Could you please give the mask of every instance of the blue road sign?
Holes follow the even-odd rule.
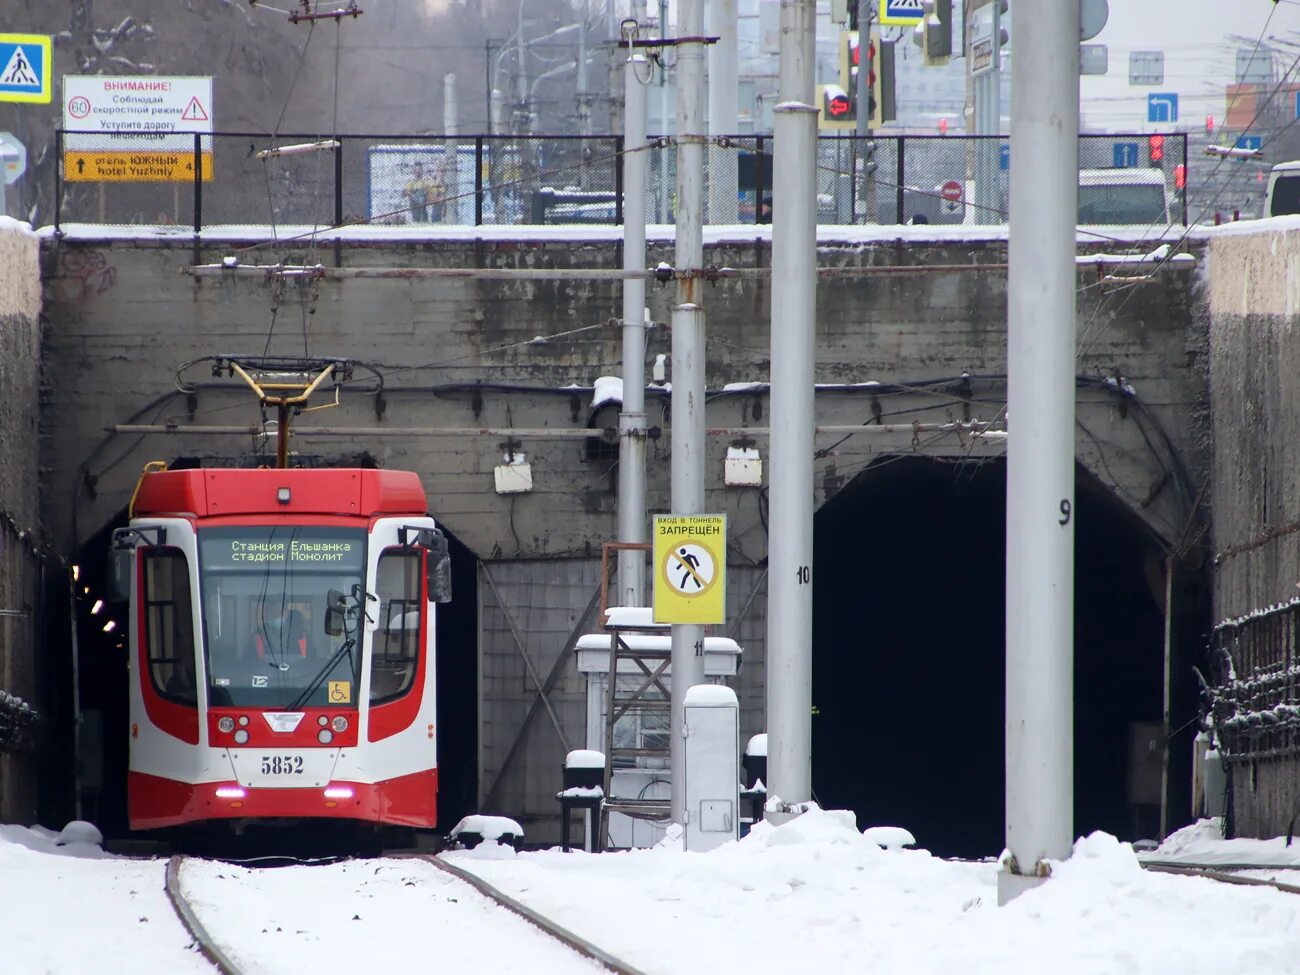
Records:
[[[1113,168],[1133,168],[1139,165],[1138,161],[1139,145],[1135,142],[1117,142],[1112,145]]]
[[[1170,123],[1178,121],[1178,107],[1179,97],[1177,93],[1149,93],[1148,98],[1148,122],[1157,123]]]
[[[1244,135],[1237,138],[1235,142],[1235,147],[1248,150],[1257,151],[1262,148],[1262,136],[1256,135]],[[1237,162],[1245,162],[1244,158],[1238,157]]]
[[[879,0],[879,20],[882,25],[914,25],[919,23],[926,17],[922,0]]]
[[[1000,143],[999,152],[999,166],[1000,170],[1009,171],[1010,155],[1010,147],[1008,142],[1004,141]]]
[[[49,103],[51,99],[51,38],[47,35],[0,34],[0,102],[22,102]]]

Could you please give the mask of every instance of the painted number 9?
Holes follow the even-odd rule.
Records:
[[[1062,526],[1068,525],[1071,519],[1072,509],[1071,502],[1067,499],[1062,499],[1059,506],[1060,516],[1058,524]]]

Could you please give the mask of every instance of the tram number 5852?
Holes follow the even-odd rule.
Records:
[[[303,756],[262,756],[261,763],[261,771],[263,775],[303,775]]]

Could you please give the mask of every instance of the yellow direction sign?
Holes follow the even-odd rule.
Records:
[[[123,182],[194,182],[194,153],[157,151],[130,152],[126,151],[79,151],[64,150],[64,181]],[[201,165],[201,178],[205,181],[212,181],[212,153],[200,153]]]
[[[660,623],[721,623],[725,621],[725,574],[726,562],[725,515],[656,515],[653,527],[653,561],[655,568],[653,610],[654,621]]]

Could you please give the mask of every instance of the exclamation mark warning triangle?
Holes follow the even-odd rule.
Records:
[[[208,121],[209,117],[196,95],[192,96],[181,116],[182,120],[193,121]]]

